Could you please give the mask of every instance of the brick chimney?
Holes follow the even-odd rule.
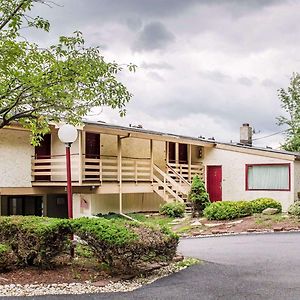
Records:
[[[240,143],[244,145],[252,146],[252,127],[250,127],[248,123],[244,123],[240,128]]]

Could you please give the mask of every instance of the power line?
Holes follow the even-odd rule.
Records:
[[[283,130],[269,135],[253,139],[253,141],[264,139],[269,137],[277,135],[287,131],[287,129],[285,130]]]

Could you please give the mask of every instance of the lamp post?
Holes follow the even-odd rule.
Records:
[[[71,168],[70,149],[72,144],[76,141],[78,134],[77,130],[74,126],[69,124],[64,124],[66,125],[61,126],[58,131],[58,136],[60,140],[60,141],[64,143],[66,148],[66,162],[67,180],[67,184],[68,214],[68,218],[71,219],[73,218],[72,192],[71,175]]]

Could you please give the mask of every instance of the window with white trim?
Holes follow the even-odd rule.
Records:
[[[246,165],[246,189],[249,190],[290,190],[290,164],[265,164],[261,165]]]

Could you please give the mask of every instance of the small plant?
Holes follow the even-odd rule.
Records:
[[[252,214],[252,206],[250,202],[244,201],[226,201],[222,202],[215,202],[208,206],[204,209],[204,215],[207,219],[212,220],[226,220],[238,218],[248,216]]]
[[[187,257],[180,261],[176,263],[176,269],[181,270],[196,264],[200,264],[202,262],[199,259]]]
[[[191,189],[189,195],[189,199],[192,203],[192,208],[193,214],[192,212],[193,217],[197,215],[197,213],[200,217],[203,213],[203,210],[211,203],[209,199],[209,195],[206,191],[204,183],[199,177],[198,175],[197,175],[193,177],[193,179]]]
[[[297,201],[288,208],[288,213],[294,216],[299,217],[300,217],[300,201]]]
[[[259,198],[254,200],[253,200],[250,202],[252,206],[252,212],[255,213],[262,213],[263,210],[267,208],[274,208],[278,209],[278,212],[282,212],[282,206],[280,202],[275,200],[271,198]]]
[[[169,202],[171,203],[167,203],[161,206],[160,211],[161,214],[163,215],[167,215],[168,217],[172,217],[176,218],[176,217],[180,218],[184,216],[185,209],[185,205],[184,203],[176,202]]]

